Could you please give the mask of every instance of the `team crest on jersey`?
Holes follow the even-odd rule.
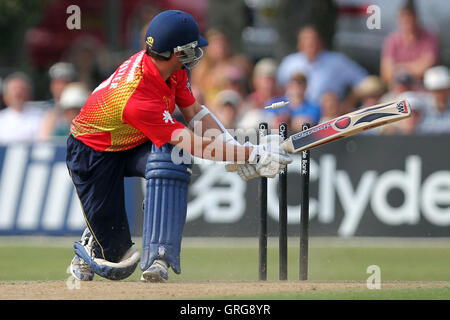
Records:
[[[171,122],[173,124],[175,123],[169,111],[167,110],[166,109],[163,113],[163,121],[166,123]]]

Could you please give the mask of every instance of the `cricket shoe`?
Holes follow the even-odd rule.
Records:
[[[168,263],[163,260],[159,259],[154,261],[152,265],[146,270],[142,273],[141,280],[141,281],[146,282],[166,282],[168,279]]]
[[[89,281],[93,280],[95,274],[91,269],[88,263],[76,255],[71,261],[70,268],[70,272],[75,279],[82,281]],[[88,248],[91,252],[92,250],[93,237],[87,227],[84,231],[80,241],[79,242],[84,246]]]
[[[93,280],[94,276],[94,273],[86,262],[77,256],[75,256],[72,260],[70,266],[70,272],[75,279],[82,281],[89,281]]]

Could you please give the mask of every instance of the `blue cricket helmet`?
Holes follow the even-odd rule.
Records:
[[[188,13],[178,10],[168,10],[160,13],[153,18],[150,23],[146,32],[145,41],[149,49],[165,57],[169,58],[171,53],[180,52],[184,52],[178,58],[182,61],[186,68],[190,69],[198,63],[203,54],[201,47],[208,45],[207,40],[200,35],[198,26],[194,18]]]

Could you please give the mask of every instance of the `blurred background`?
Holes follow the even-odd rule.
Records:
[[[360,1],[356,0],[233,0],[225,2],[216,0],[200,0],[188,2],[179,0],[128,0],[70,1],[60,0],[24,1],[4,0],[0,5],[2,45],[0,50],[1,108],[20,110],[21,115],[14,118],[17,124],[30,118],[31,124],[13,133],[5,125],[0,141],[46,141],[63,136],[68,123],[79,107],[62,106],[60,99],[66,85],[72,82],[86,95],[105,79],[128,57],[143,48],[143,32],[153,16],[162,10],[175,8],[190,12],[197,20],[201,31],[210,41],[201,65],[190,74],[193,89],[198,100],[210,107],[229,128],[253,128],[261,121],[268,121],[274,128],[283,120],[295,131],[303,120],[314,124],[364,106],[405,96],[411,100],[414,110],[413,119],[378,130],[380,134],[410,134],[445,133],[450,131],[447,121],[442,120],[448,104],[448,66],[450,62],[450,39],[445,31],[449,28],[448,14],[450,5],[446,0],[419,1],[395,0]],[[263,111],[262,106],[284,98],[293,102],[285,110]],[[0,123],[7,121],[3,114]],[[75,104],[83,104],[81,97]]]
[[[0,235],[68,235],[77,239],[84,227],[84,220],[65,165],[65,142],[71,121],[78,113],[92,90],[110,75],[127,58],[143,48],[145,28],[154,15],[165,9],[180,9],[193,14],[209,44],[201,63],[190,74],[192,89],[198,101],[207,105],[228,128],[254,129],[264,120],[276,129],[281,121],[288,123],[290,132],[298,131],[303,121],[314,125],[362,107],[397,99],[408,99],[414,112],[409,119],[313,150],[311,173],[311,236],[342,237],[438,237],[446,240],[450,235],[450,76],[448,67],[450,63],[450,2],[446,0],[297,0],[194,0],[76,0],[1,0],[0,5],[0,211]],[[257,181],[243,182],[236,174],[226,174],[222,165],[205,162],[194,167],[185,237],[256,237],[258,233]],[[126,202],[133,236],[142,234],[142,180],[126,179]],[[289,168],[289,235],[298,236],[299,212],[299,158]],[[277,179],[269,183],[269,236],[277,236],[278,220]],[[267,111],[262,107],[281,100],[290,100],[290,105],[283,109]]]

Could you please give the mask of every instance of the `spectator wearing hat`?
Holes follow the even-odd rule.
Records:
[[[287,84],[284,96],[270,100],[268,104],[270,104],[282,101],[289,101],[289,103],[286,107],[278,109],[269,109],[264,111],[270,114],[272,119],[271,124],[272,128],[278,128],[279,123],[284,122],[288,123],[290,129],[294,131],[301,131],[303,123],[307,122],[313,126],[314,125],[318,124],[321,117],[321,113],[319,105],[310,101],[305,98],[305,93],[307,89],[307,80],[304,74],[298,73],[293,76]]]
[[[414,80],[412,76],[408,74],[403,72],[398,72],[395,76],[390,86],[390,90],[381,97],[380,102],[385,102],[395,100],[397,100],[399,96],[400,95],[406,92],[409,92],[413,90]]]
[[[248,96],[245,102],[243,107],[246,112],[252,109],[256,109],[260,110],[271,99],[279,95],[279,92],[276,81],[277,64],[274,59],[270,58],[263,58],[258,61],[255,65],[252,76],[252,86],[253,90]]]
[[[426,96],[426,100],[423,120],[420,125],[420,132],[426,134],[435,134],[450,133],[450,76],[449,69],[445,66],[436,66],[426,70],[424,77],[424,86],[428,93]]]
[[[41,126],[40,126],[38,139],[44,141],[50,140],[53,135],[54,126],[58,123],[63,111],[60,104],[62,93],[66,87],[76,79],[77,73],[73,64],[66,62],[57,62],[49,68],[50,84],[50,90],[52,97],[48,102],[49,107],[44,114]]]
[[[381,98],[386,91],[385,86],[380,77],[374,75],[370,75],[363,79],[358,85],[355,89],[355,93],[358,100],[361,108],[375,105],[379,103]]]
[[[382,51],[380,71],[382,79],[389,84],[394,80],[395,75],[399,72],[407,73],[418,79],[422,79],[425,71],[429,68],[437,63],[439,56],[439,43],[437,37],[429,31],[421,27],[417,18],[415,6],[413,1],[407,0],[405,4],[400,11],[398,20],[399,24],[398,30],[389,35],[384,42]]]
[[[380,128],[381,133],[386,134],[394,134],[409,135],[418,133],[418,126],[422,118],[422,109],[426,102],[424,93],[421,91],[415,91],[414,88],[415,79],[410,75],[404,72],[400,72],[395,75],[394,80],[391,84],[391,90],[382,96],[380,100],[380,103],[390,102],[396,100],[406,100],[410,103],[412,110],[411,116],[408,118],[398,122],[391,123]]]
[[[267,122],[267,113],[266,115],[262,107],[266,106],[270,99],[279,96],[279,92],[276,81],[276,76],[277,64],[273,58],[261,58],[255,65],[252,75],[252,87],[253,89],[243,102],[238,116],[240,120],[238,123],[238,128],[257,128],[260,122]]]
[[[64,62],[58,62],[51,66],[49,70],[50,82],[50,91],[53,98],[49,101],[50,105],[54,106],[58,104],[62,93],[66,85],[67,85],[71,82],[75,81],[76,77],[76,72],[75,68],[72,63]]]
[[[58,138],[67,137],[69,134],[71,122],[78,114],[90,95],[90,92],[83,83],[78,82],[74,82],[65,86],[65,87],[61,94],[58,106],[51,114],[51,116],[47,116],[42,123],[39,133],[39,140],[44,141],[57,140]]]
[[[380,77],[373,75],[369,75],[360,82],[355,89],[354,92],[359,108],[363,108],[375,105],[380,103],[381,97],[385,94],[386,90],[385,86]],[[375,134],[381,132],[381,128],[377,128],[366,131],[364,131],[363,134]],[[353,111],[352,109],[348,111]]]
[[[3,97],[6,108],[0,111],[0,143],[5,144],[17,142],[31,142],[36,139],[38,130],[42,117],[42,109],[31,106],[29,103],[32,97],[33,88],[30,79],[25,73],[20,72],[16,72],[6,77],[3,83]]]
[[[271,58],[262,58],[254,65],[251,81],[252,89],[253,89],[243,102],[238,116],[240,120],[238,122],[236,127],[245,129],[258,128],[259,123],[269,121],[267,112],[265,114],[263,107],[267,105],[270,100],[280,95],[280,92],[276,80],[277,64],[275,60]]]
[[[342,53],[325,50],[321,36],[314,26],[308,26],[301,29],[298,34],[298,43],[297,41],[298,52],[290,54],[282,60],[277,73],[277,78],[280,85],[284,87],[295,73],[302,73],[308,78],[308,87],[306,93],[306,98],[311,102],[319,104],[321,96],[325,93],[331,91],[336,93],[340,99],[344,99],[347,95],[348,91],[353,89],[367,74],[366,70]]]

